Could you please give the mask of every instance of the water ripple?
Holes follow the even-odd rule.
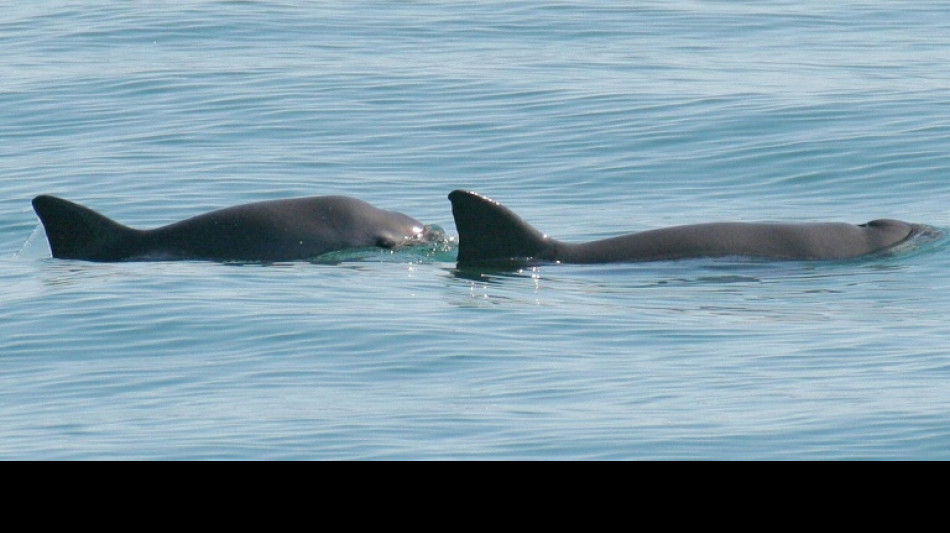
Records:
[[[285,2],[208,0],[172,6],[75,2],[16,3],[0,11],[0,170],[4,178],[0,204],[0,410],[3,458],[115,459],[780,459],[947,458],[948,238],[950,124],[946,67],[950,13],[938,2],[914,2],[896,9],[888,2],[646,2],[633,9],[624,2],[326,2],[304,6]],[[707,260],[632,265],[546,266],[519,272],[458,271],[452,244],[420,254],[352,253],[312,264],[246,265],[175,263],[101,265],[51,260],[28,200],[43,192],[75,199],[137,228],[165,224],[220,207],[258,200],[320,194],[351,194],[454,232],[447,192],[470,188],[501,200],[542,230],[567,240],[586,240],[668,225],[715,220],[866,220],[890,216],[932,225],[937,233],[894,253],[838,263]]]

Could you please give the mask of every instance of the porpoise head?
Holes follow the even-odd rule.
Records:
[[[890,219],[878,219],[858,226],[867,230],[868,237],[875,249],[885,249],[901,243],[915,236],[920,230],[920,226],[902,221]]]

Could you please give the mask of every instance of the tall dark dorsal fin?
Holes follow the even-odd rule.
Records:
[[[456,190],[449,195],[457,228],[459,232],[459,263],[491,263],[526,262],[549,259],[554,242],[541,232],[525,222],[508,208],[490,199],[472,192]]]
[[[43,223],[54,258],[107,262],[112,261],[120,261],[129,257],[125,243],[137,232],[83,206],[51,196],[39,196],[33,200],[33,207]]]

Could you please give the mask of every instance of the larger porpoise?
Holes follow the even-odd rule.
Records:
[[[418,221],[400,213],[379,209],[361,200],[343,196],[328,196],[260,202],[223,209],[152,230],[132,229],[78,204],[50,196],[39,196],[33,200],[33,207],[43,223],[54,258],[106,262],[149,260],[190,260],[264,262],[308,260],[330,252],[369,247],[393,248],[430,241],[441,236],[439,231],[431,231]]]
[[[747,223],[731,222],[688,225],[650,230],[613,238],[578,244],[566,243],[550,238],[524,221],[509,209],[495,201],[475,193],[458,190],[449,195],[459,234],[459,264],[494,263],[601,263],[655,261],[710,257],[739,256],[786,260],[828,260],[854,258],[888,249],[909,239],[919,231],[921,226],[895,220],[877,220],[859,225],[844,223]]]

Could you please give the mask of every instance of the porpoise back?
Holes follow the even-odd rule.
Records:
[[[826,223],[787,224],[777,223],[714,223],[680,226],[653,230],[581,244],[564,243],[551,238],[531,226],[509,209],[493,200],[469,191],[454,191],[449,195],[459,234],[459,264],[524,264],[552,262],[575,263],[599,263],[653,261],[708,257],[740,256],[784,260],[824,260],[853,258],[884,250],[909,239],[920,226],[895,220],[876,220],[866,224]]]
[[[265,262],[307,260],[335,251],[372,247],[390,248],[427,241],[437,237],[420,222],[403,214],[379,209],[361,200],[343,196],[330,196],[262,202],[227,208],[153,230],[132,229],[78,204],[50,196],[40,196],[33,200],[33,207],[43,223],[54,258],[106,262],[149,260],[193,260]]]

